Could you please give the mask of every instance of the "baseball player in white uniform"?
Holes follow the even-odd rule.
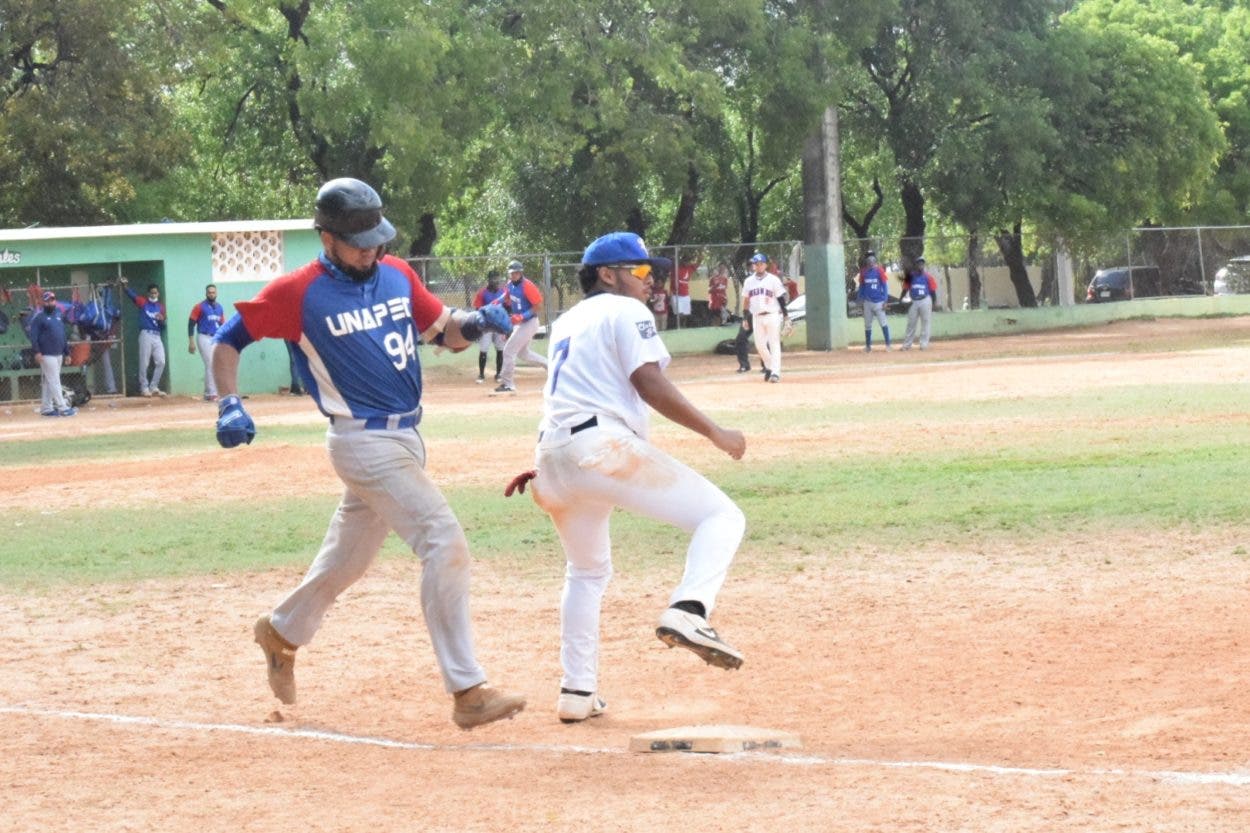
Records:
[[[751,315],[755,346],[764,366],[763,377],[766,382],[779,382],[781,366],[781,332],[783,320],[788,318],[785,307],[786,291],[778,276],[768,271],[768,257],[761,253],[756,253],[750,261],[753,272],[744,282],[742,292],[743,302],[746,307],[743,313]]]
[[[646,304],[654,265],[670,266],[663,258],[652,258],[636,233],[616,232],[597,239],[585,250],[578,279],[586,297],[556,320],[550,333],[549,362],[535,470],[516,477],[506,490],[509,495],[533,477],[532,498],[552,519],[568,560],[561,604],[561,689],[557,705],[558,719],[571,724],[602,713],[607,705],[598,693],[598,649],[601,600],[612,573],[609,520],[616,506],[669,523],[692,534],[682,578],[660,618],[656,636],[667,644],[687,648],[710,664],[727,669],[739,668],[743,655],[720,638],[707,621],[746,527],[743,513],[716,485],[648,442],[649,405],[669,419],[700,434],[735,459],[741,459],[747,444],[741,431],[722,428],[689,402],[662,373],[671,360]]]

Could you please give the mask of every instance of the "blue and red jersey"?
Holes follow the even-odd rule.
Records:
[[[479,309],[502,299],[505,294],[505,290],[501,288],[491,290],[488,286],[484,286],[476,293],[473,303],[474,309]]]
[[[536,307],[542,303],[543,299],[541,292],[535,284],[527,278],[522,277],[520,281],[515,282],[509,281],[505,288],[507,296],[504,301],[504,305],[511,312],[514,323],[529,320],[536,316]]]
[[[418,338],[432,339],[444,326],[451,312],[425,286],[407,263],[389,254],[380,260],[374,275],[366,281],[356,282],[337,268],[322,254],[314,261],[269,283],[250,301],[236,303],[237,313],[215,337],[240,349],[261,338],[282,338],[298,348],[292,353],[300,378],[324,415],[368,419],[415,412],[421,403],[422,377],[417,351]]]
[[[196,333],[208,336],[214,336],[224,321],[224,308],[218,303],[204,299],[193,308],[189,317],[189,330],[193,327]]]
[[[165,327],[165,305],[158,301],[152,301],[145,295],[140,295],[128,286],[124,290],[139,309],[138,322],[139,330],[160,333]]]
[[[888,301],[888,285],[886,273],[879,265],[862,268],[859,275],[858,300],[875,303]]]
[[[903,280],[905,290],[913,300],[922,300],[927,297],[933,297],[936,303],[937,283],[934,277],[925,271],[919,273],[906,276]]]

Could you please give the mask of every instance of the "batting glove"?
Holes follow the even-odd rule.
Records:
[[[217,441],[224,448],[231,448],[241,444],[250,444],[256,433],[254,422],[244,409],[238,395],[228,395],[219,402],[219,417],[216,424]]]
[[[497,304],[489,304],[465,316],[460,322],[461,335],[467,341],[475,341],[486,331],[498,332],[506,336],[512,333],[512,324],[506,310]]]

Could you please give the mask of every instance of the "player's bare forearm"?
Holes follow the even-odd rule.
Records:
[[[240,354],[238,350],[230,344],[218,343],[212,352],[211,371],[219,394],[223,397],[230,395],[237,394],[237,383]]]
[[[656,362],[641,365],[629,378],[643,400],[660,414],[674,422],[707,438],[717,447],[735,459],[740,459],[745,452],[746,446],[745,438],[741,431],[722,428],[693,404],[664,375]]]

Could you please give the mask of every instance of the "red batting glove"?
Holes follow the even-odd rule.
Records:
[[[527,483],[531,480],[536,477],[537,472],[534,470],[530,470],[521,473],[512,479],[505,490],[505,497],[510,497],[514,492],[524,493]]]

